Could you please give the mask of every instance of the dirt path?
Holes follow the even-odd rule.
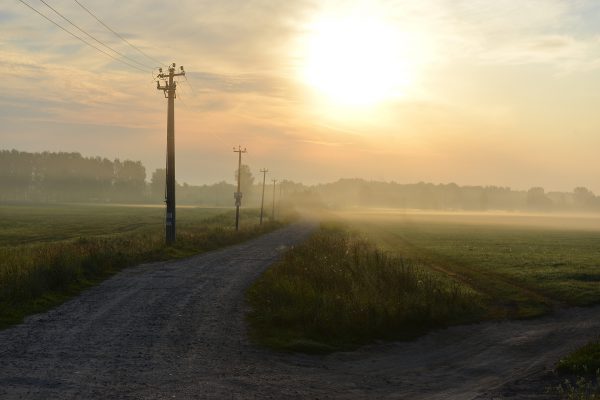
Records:
[[[223,399],[342,398],[459,399],[492,398],[491,391],[519,377],[541,372],[564,354],[600,331],[600,308],[566,310],[550,317],[528,321],[512,321],[457,327],[432,333],[414,342],[368,346],[355,352],[321,356],[276,354],[252,345],[247,340],[244,321],[244,289],[290,245],[305,238],[314,227],[298,224],[236,246],[180,261],[142,265],[128,269],[48,313],[29,318],[24,324],[0,332],[0,398],[54,399],[137,399],[198,398]],[[514,394],[514,385],[500,391],[508,395]],[[526,398],[518,394],[510,399]]]

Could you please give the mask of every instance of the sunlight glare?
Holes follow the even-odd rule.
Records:
[[[402,97],[414,78],[414,66],[410,59],[411,42],[409,35],[401,31],[382,16],[365,14],[364,10],[356,10],[344,16],[336,15],[318,18],[310,25],[308,37],[305,42],[304,63],[301,69],[302,80],[335,103],[352,106],[369,106],[390,99]]]

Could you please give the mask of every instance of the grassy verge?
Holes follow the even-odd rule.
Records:
[[[280,227],[281,223],[267,223],[260,226],[255,222],[256,212],[244,212],[245,222],[238,233],[231,227],[233,219],[231,213],[210,216],[204,219],[184,222],[179,226],[176,245],[168,247],[164,245],[164,234],[162,230],[153,226],[141,227],[132,232],[117,234],[92,236],[53,242],[38,242],[25,245],[0,247],[0,328],[20,322],[25,316],[46,310],[61,303],[88,287],[95,284],[113,274],[124,267],[144,262],[164,260],[189,256],[198,253],[241,242]]]
[[[383,252],[369,242],[338,227],[324,226],[306,242],[289,251],[282,261],[265,272],[246,293],[252,309],[248,317],[253,338],[262,344],[279,349],[312,352],[321,352],[348,349],[379,339],[405,339],[412,338],[430,329],[475,320],[481,313],[477,294],[447,277],[438,276],[402,259]]]
[[[591,342],[572,353],[566,357],[560,360],[557,366],[557,372],[565,374],[571,374],[586,375],[593,374],[600,370],[600,337],[598,340]]]
[[[547,392],[556,396],[562,400],[600,400],[600,370],[596,370],[596,374],[593,374],[588,371],[584,374],[579,374],[575,375],[562,373],[561,378],[562,382],[556,386],[548,388]]]
[[[559,361],[556,371],[561,378],[562,382],[552,390],[554,393],[558,394],[561,399],[572,400],[600,400],[600,339],[591,342],[572,353]]]

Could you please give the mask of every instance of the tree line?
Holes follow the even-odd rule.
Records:
[[[144,195],[146,184],[146,173],[145,168],[140,161],[127,160],[123,161],[97,157],[83,157],[80,153],[56,152],[28,153],[12,150],[1,150],[0,155],[0,184],[3,188],[0,192],[0,199],[6,201],[72,202],[107,201],[135,201]]]
[[[546,192],[542,187],[534,187],[526,191],[496,186],[460,186],[454,183],[436,184],[422,182],[407,184],[392,182],[368,181],[361,179],[341,179],[335,182],[308,186],[297,182],[282,180],[275,191],[275,199],[308,206],[331,207],[378,207],[447,210],[523,210],[546,211],[600,211],[600,198],[585,187],[577,187],[571,192]],[[165,169],[157,169],[147,178],[146,169],[140,161],[85,157],[78,153],[60,152],[31,153],[14,150],[0,150],[0,201],[57,202],[108,202],[159,203],[164,201]],[[234,184],[223,181],[208,185],[192,185],[177,183],[177,204],[184,204],[228,207],[234,204],[233,194],[237,188]],[[241,187],[244,194],[243,206],[254,207],[259,206],[262,189],[262,180],[256,180],[248,166],[243,164],[241,171]],[[273,186],[267,185],[265,204],[270,206],[273,196]],[[236,182],[238,171],[234,171],[232,178]]]
[[[444,184],[436,184],[423,182],[408,184],[389,182],[368,181],[361,179],[340,179],[339,181],[315,186],[312,190],[318,195],[320,199],[335,207],[378,207],[453,210],[472,210],[476,211],[499,210],[562,211],[600,211],[600,198],[587,188],[583,187],[577,187],[571,192],[547,192],[541,187],[533,187],[528,190],[514,190],[509,187],[489,186],[460,186],[454,183]]]

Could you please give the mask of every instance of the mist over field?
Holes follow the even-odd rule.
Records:
[[[533,187],[528,190],[514,190],[508,187],[486,186],[460,186],[454,183],[436,184],[422,182],[408,183],[369,181],[362,179],[342,179],[329,183],[309,185],[284,179],[276,183],[275,189],[270,181],[266,181],[265,190],[267,200],[272,200],[274,193],[276,201],[305,207],[346,208],[358,207],[375,208],[475,211],[498,210],[515,211],[596,213],[600,211],[600,198],[586,187],[575,187],[572,192],[546,192],[542,187]],[[122,160],[99,157],[84,157],[77,153],[32,153],[2,150],[0,154],[0,180],[3,190],[0,194],[0,201],[34,202],[161,203],[164,199],[165,169],[158,169],[150,173],[140,161]],[[231,180],[197,186],[178,182],[177,191],[179,204],[232,207],[237,170],[231,170]],[[246,165],[242,165],[241,184],[245,206],[256,207],[260,205],[262,190],[262,182],[258,173]]]

